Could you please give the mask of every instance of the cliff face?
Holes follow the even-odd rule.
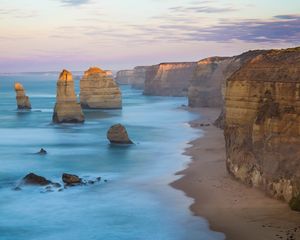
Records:
[[[117,72],[116,81],[120,84],[126,84],[131,85],[132,88],[139,89],[144,89],[144,85],[146,76],[146,72],[149,67],[145,66],[138,66],[131,70],[122,70]]]
[[[117,72],[116,78],[116,82],[119,84],[127,84],[127,85],[131,83],[133,76],[134,70],[121,70]]]
[[[121,93],[120,89],[116,83],[112,78],[108,76],[106,72],[97,67],[93,67],[84,73],[84,75],[80,81],[80,101],[83,108],[104,109],[115,109],[122,108],[122,104]]]
[[[64,69],[61,73],[57,82],[57,90],[56,103],[54,108],[53,119],[53,123],[79,123],[84,122],[84,116],[81,107],[79,103],[77,103],[77,99],[74,88],[74,83],[73,78],[71,72]]]
[[[22,85],[23,84],[17,83],[15,83],[14,88],[15,88],[17,104],[18,109],[31,109],[31,104],[28,96],[26,96],[25,90]]]
[[[210,58],[204,59],[198,62],[189,88],[188,89],[188,98],[190,107],[220,107],[223,105],[224,93],[222,87],[225,82],[227,69],[230,63],[232,63],[233,58],[217,57]]]
[[[226,142],[227,160],[227,167],[229,172],[238,179],[250,185],[262,188],[270,195],[286,201],[291,201],[295,203],[295,199],[300,201],[300,80],[300,48],[296,49],[278,50],[267,51],[257,55],[245,64],[227,80],[226,93],[226,108],[225,129],[224,133]]]
[[[188,89],[190,82],[192,79],[196,64],[195,62],[189,62],[185,63],[163,63],[149,67],[146,72],[146,76],[144,92],[145,95],[172,96],[187,96]]]

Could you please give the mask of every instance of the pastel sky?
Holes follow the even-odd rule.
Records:
[[[0,72],[41,71],[59,70],[66,68],[73,70],[83,70],[93,65],[99,66],[105,69],[120,69],[131,68],[138,65],[147,65],[170,61],[195,61],[210,56],[217,55],[221,56],[238,54],[249,49],[266,48],[280,48],[300,45],[300,0],[294,0],[139,0],[0,0]]]

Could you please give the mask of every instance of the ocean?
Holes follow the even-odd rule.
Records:
[[[85,111],[86,120],[84,124],[69,124],[55,125],[51,122],[56,93],[56,82],[58,75],[51,73],[29,74],[8,74],[0,76],[0,240],[9,240],[126,240],[215,240],[224,239],[224,235],[210,230],[206,220],[192,215],[188,207],[193,202],[181,192],[172,188],[168,184],[178,178],[174,173],[185,168],[190,158],[182,154],[189,141],[199,136],[201,132],[189,127],[188,122],[196,118],[194,114],[179,107],[187,102],[186,98],[142,96],[142,91],[132,89],[128,86],[122,86],[123,110],[93,110]],[[21,191],[13,190],[23,177],[31,171],[55,182],[61,182],[61,176],[64,172],[74,174],[84,178],[94,178],[101,176],[103,180],[93,185],[79,186],[65,189],[62,191],[46,192],[44,187],[23,186]],[[111,146],[105,136],[109,126],[120,122],[126,127],[130,137],[135,144],[131,146]],[[33,107],[32,111],[17,111],[14,87],[14,82],[22,83]],[[42,148],[46,149],[48,154],[44,156],[35,154]],[[75,80],[76,92],[79,93],[79,81]]]

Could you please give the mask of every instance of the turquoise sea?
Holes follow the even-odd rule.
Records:
[[[188,101],[184,98],[156,97],[143,96],[141,91],[131,89],[129,86],[122,86],[123,110],[99,111],[85,111],[86,123],[77,125],[67,124],[54,126],[51,121],[55,99],[57,74],[39,74],[9,74],[0,76],[0,240],[148,240],[215,240],[224,239],[223,234],[210,231],[205,219],[193,216],[188,208],[192,201],[181,192],[172,188],[168,184],[179,177],[174,175],[178,171],[184,169],[190,158],[182,154],[187,143],[202,134],[196,130],[189,127],[188,122],[198,116],[178,108]],[[21,191],[12,190],[20,180],[30,171],[54,181],[60,181],[61,174],[65,172],[91,178],[99,176],[109,181],[92,185],[69,188],[61,192],[56,191],[42,194],[44,187],[22,187]],[[106,131],[114,123],[121,123],[125,125],[131,138],[136,144],[129,147],[111,146],[106,139]],[[30,98],[33,109],[29,112],[17,112],[15,94],[13,87],[15,81],[21,82]],[[35,155],[42,146],[49,152],[46,156]],[[77,79],[75,91],[79,92]]]

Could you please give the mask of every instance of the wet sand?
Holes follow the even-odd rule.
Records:
[[[215,128],[212,124],[217,117],[220,111],[220,109],[202,108],[191,111],[200,113],[200,119],[190,123],[192,127],[199,128],[203,131],[204,136],[191,142],[191,146],[183,153],[192,157],[192,161],[185,170],[177,173],[183,177],[170,185],[187,193],[185,194],[194,199],[194,203],[190,207],[192,212],[196,215],[206,218],[209,222],[211,229],[217,231],[225,233],[226,239],[241,240],[300,239],[300,213],[291,211],[286,203],[270,198],[263,192],[257,189],[251,188],[244,185],[233,179],[227,172],[225,162],[225,143],[222,129]],[[210,126],[200,126],[201,123],[210,123]]]

